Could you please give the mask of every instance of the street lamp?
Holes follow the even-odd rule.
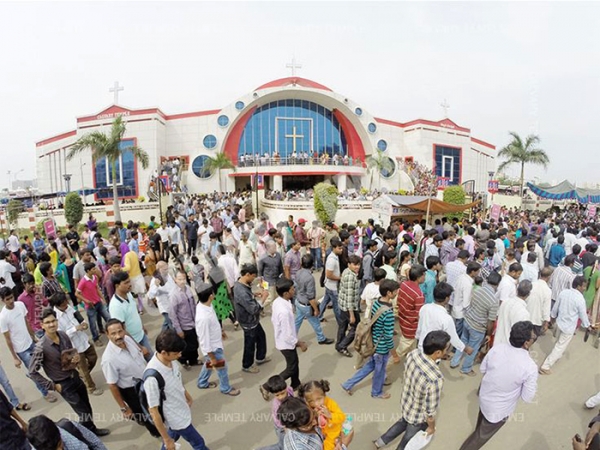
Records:
[[[70,174],[63,174],[63,177],[66,183],[66,189],[67,193],[70,192],[70,182],[72,175]]]
[[[488,171],[489,179],[490,182],[488,186],[488,190],[491,194],[491,198],[490,203],[493,204],[494,196],[494,190],[492,187],[491,182],[493,179],[495,172],[493,171]]]

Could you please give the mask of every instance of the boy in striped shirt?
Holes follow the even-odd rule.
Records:
[[[398,295],[399,285],[396,281],[386,279],[382,281],[379,287],[381,297],[374,302],[372,307],[371,318],[376,313],[380,307],[386,306],[388,309],[380,315],[376,322],[372,326],[371,330],[373,342],[376,347],[375,352],[353,376],[341,385],[344,390],[350,395],[352,395],[352,388],[361,381],[368,375],[373,372],[371,396],[374,398],[385,399],[389,399],[391,395],[383,392],[383,388],[386,374],[386,368],[390,353],[394,346],[393,336],[394,326],[394,319],[392,303]]]

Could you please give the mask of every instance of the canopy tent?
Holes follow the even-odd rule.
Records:
[[[407,218],[421,219],[428,212],[433,215],[454,213],[463,211],[471,208],[477,205],[480,201],[462,205],[451,204],[437,199],[423,196],[384,195],[374,200],[372,208],[375,212],[379,213],[382,218],[388,220],[396,216],[401,216]]]
[[[536,195],[543,198],[554,200],[575,200],[581,203],[600,203],[600,190],[596,189],[588,189],[578,188],[566,180],[555,186],[547,187],[541,187],[527,182],[527,187]]]

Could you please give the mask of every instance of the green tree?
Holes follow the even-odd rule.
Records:
[[[381,188],[381,174],[384,169],[388,172],[392,172],[394,169],[393,163],[390,158],[386,156],[384,152],[376,148],[376,153],[368,157],[366,161],[369,169],[371,173],[370,180],[370,188],[372,191],[373,185],[373,177],[375,170],[378,174],[378,180],[379,188]]]
[[[515,132],[508,132],[512,138],[512,141],[498,152],[498,157],[505,160],[499,165],[498,170],[500,172],[504,171],[507,167],[516,164],[520,165],[520,195],[523,196],[524,184],[525,177],[524,172],[526,164],[540,165],[546,169],[550,161],[548,156],[545,151],[537,147],[540,141],[539,135],[528,135],[524,140]]]
[[[450,186],[446,188],[443,192],[443,202],[459,205],[464,205],[466,200],[466,193],[464,189],[460,184],[456,186]],[[450,219],[455,218],[462,218],[463,212],[447,214],[445,215]]]
[[[218,174],[219,191],[222,192],[222,181],[221,170],[226,169],[232,169],[235,173],[236,167],[229,157],[222,152],[218,152],[214,157],[208,157],[204,164],[202,168],[202,172],[207,172],[214,173],[216,170]]]
[[[111,169],[112,175],[112,180],[117,180],[117,163],[122,153],[126,150],[132,152],[134,156],[134,164],[137,159],[145,170],[149,165],[149,157],[146,151],[136,146],[130,146],[123,149],[119,147],[126,130],[126,125],[123,121],[120,114],[113,122],[110,130],[108,134],[98,131],[87,134],[82,137],[71,147],[67,156],[67,160],[70,160],[87,149],[91,149],[92,155],[92,159],[94,163],[105,157]],[[117,184],[113,182],[113,200],[115,221],[121,220],[120,208],[119,207]]]
[[[66,195],[65,202],[65,217],[68,224],[77,225],[82,220],[83,216],[83,203],[78,193],[74,192],[71,192]]]
[[[19,214],[24,211],[24,204],[19,200],[13,199],[8,202],[6,209],[7,211],[7,217],[8,221],[11,226],[15,227],[17,223]]]
[[[334,222],[338,207],[338,198],[339,192],[336,186],[325,182],[321,182],[314,186],[314,190],[313,203],[315,214],[319,221],[324,224],[330,221]]]

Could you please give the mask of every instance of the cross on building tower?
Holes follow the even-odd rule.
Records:
[[[444,101],[439,105],[443,108],[444,112],[444,117],[447,118],[448,118],[448,110],[450,107],[450,106],[445,98]]]
[[[119,86],[119,82],[117,81],[115,81],[113,87],[109,88],[109,92],[113,92],[114,94],[114,104],[117,105],[118,103],[119,91],[123,91],[124,89],[124,87],[123,86]]]
[[[302,64],[296,63],[295,55],[292,59],[291,63],[287,63],[286,66],[286,68],[291,69],[292,73],[292,77],[296,76],[296,69],[298,69],[302,68]]]

